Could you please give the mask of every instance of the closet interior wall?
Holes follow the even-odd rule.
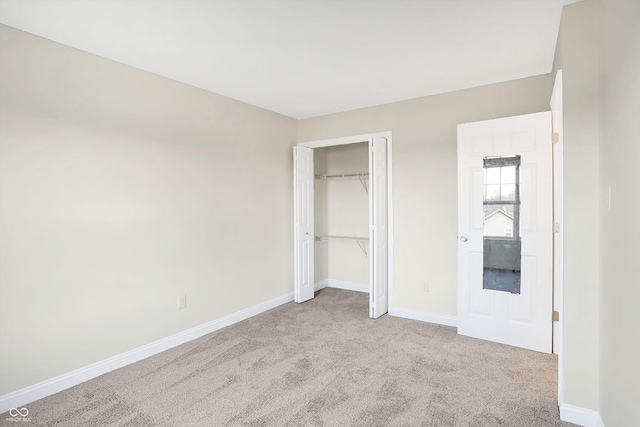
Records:
[[[369,238],[368,218],[369,212],[368,208],[369,198],[367,190],[369,186],[368,174],[369,170],[369,148],[367,142],[314,149],[315,189],[315,236],[344,236]],[[329,286],[337,282],[346,282],[368,287],[369,281],[368,248],[368,240],[357,241],[331,238],[327,240],[315,241],[315,283],[328,280]],[[364,183],[357,177],[334,178],[322,179],[317,176],[330,176],[342,174],[364,174]]]

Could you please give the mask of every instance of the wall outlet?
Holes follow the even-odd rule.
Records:
[[[178,310],[186,309],[186,294],[178,297]]]
[[[429,292],[429,282],[425,280],[425,281],[422,282],[422,288],[421,286],[422,292]]]
[[[608,187],[605,193],[605,207],[608,212],[611,212],[611,186],[608,186]]]

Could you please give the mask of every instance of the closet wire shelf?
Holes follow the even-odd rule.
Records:
[[[348,240],[355,241],[366,256],[367,254],[367,246],[365,242],[369,242],[369,237],[342,236],[315,236],[315,240],[318,241],[342,240]]]
[[[342,174],[322,175],[316,174],[314,179],[329,180],[355,180],[355,179],[359,180],[365,190],[368,194],[368,183],[369,173],[351,173],[349,174]]]

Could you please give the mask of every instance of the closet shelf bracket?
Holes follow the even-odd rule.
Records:
[[[363,252],[366,257],[367,255],[367,249],[366,244],[362,241],[361,240],[357,240],[356,242],[360,248]]]
[[[360,176],[358,177],[366,193],[368,193],[368,183],[367,179],[362,176]]]

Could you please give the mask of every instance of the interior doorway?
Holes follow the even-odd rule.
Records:
[[[557,70],[550,103],[551,113],[543,113],[550,117],[544,119],[550,129],[540,129],[540,135],[548,141],[544,144],[549,148],[551,156],[552,182],[551,187],[543,199],[546,204],[552,198],[551,213],[544,214],[551,219],[552,223],[544,226],[552,240],[552,267],[551,278],[547,272],[545,276],[552,285],[551,296],[547,296],[549,291],[544,289],[544,302],[551,300],[552,305],[539,314],[544,322],[544,331],[550,331],[551,338],[545,336],[542,351],[558,354],[558,404],[562,410],[564,405],[563,332],[563,202],[563,93],[562,70]],[[474,296],[470,295],[469,290],[461,287],[470,285],[462,285],[461,280],[469,284],[470,277],[463,277],[470,269],[459,264],[459,324],[463,324],[461,333],[466,334],[463,318],[474,304],[477,308],[480,298],[473,300]],[[504,142],[510,140],[493,131],[482,136],[475,134],[476,146],[476,154],[482,153],[484,149],[493,149],[493,143],[496,136]],[[503,222],[508,216],[512,224],[517,222],[514,210],[503,209],[503,214],[493,214]],[[517,288],[509,287],[515,284],[513,280],[501,290],[511,293],[506,299],[517,299]],[[467,250],[462,243],[469,242],[469,237],[464,232],[460,229],[459,242],[459,249]],[[468,196],[460,196],[459,204],[470,208]],[[459,184],[472,178],[468,175],[463,177],[459,176]],[[483,183],[477,187],[485,186],[486,173],[483,169],[482,174]],[[479,268],[484,268],[484,258],[477,262]],[[486,217],[481,222],[483,230],[487,228]],[[509,228],[503,226],[505,236],[511,234]],[[484,206],[486,194],[483,187],[481,193]],[[493,291],[483,289],[486,297]],[[476,163],[476,172],[480,170],[480,163]],[[492,225],[498,225],[499,221],[495,219]],[[483,208],[483,218],[487,211]],[[484,252],[484,242],[480,251]],[[460,253],[458,262],[462,263]],[[495,235],[496,231],[487,234]],[[512,154],[520,150],[512,150]],[[462,129],[463,133],[469,129]],[[482,283],[485,278],[483,273]],[[510,309],[507,314],[512,314]],[[480,287],[476,285],[476,291]]]
[[[392,132],[384,132],[334,139],[299,143],[294,148],[294,300],[299,303],[313,299],[316,285],[315,268],[316,259],[315,250],[317,244],[325,244],[329,241],[348,241],[360,247],[368,260],[368,269],[369,317],[377,318],[388,312],[392,302],[392,244],[393,240],[392,221],[392,161]],[[316,183],[320,180],[359,180],[367,194],[368,220],[363,233],[349,233],[331,234],[316,226],[315,215],[315,199]],[[343,146],[363,143],[367,146],[366,170],[356,170],[352,172],[344,170],[340,173],[318,173],[314,159],[314,150],[330,147]]]

